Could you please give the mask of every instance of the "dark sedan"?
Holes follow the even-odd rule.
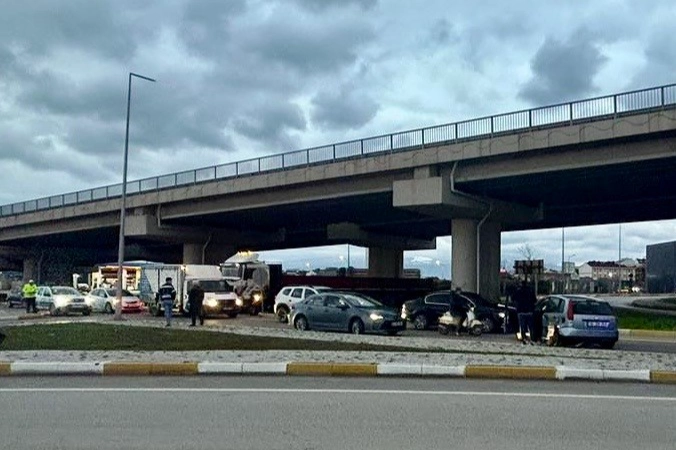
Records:
[[[21,290],[20,288],[16,288],[11,290],[7,298],[7,304],[9,308],[13,308],[14,306],[23,307],[25,306]]]
[[[290,324],[300,330],[316,329],[323,330],[348,331],[355,334],[361,334],[366,332],[383,333],[394,335],[405,329],[405,321],[400,318],[398,312],[365,295],[348,292],[335,292],[312,295],[303,301],[292,305]]]
[[[402,308],[401,315],[402,319],[410,321],[416,329],[423,330],[437,325],[440,317],[449,310],[454,303],[466,310],[473,307],[476,317],[483,323],[484,333],[503,331],[505,327],[509,330],[516,321],[516,314],[514,310],[505,306],[492,303],[477,294],[469,292],[443,291],[438,291],[421,298],[405,302]]]

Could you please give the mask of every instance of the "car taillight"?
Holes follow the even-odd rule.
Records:
[[[574,317],[574,312],[573,307],[574,309],[574,304],[572,301],[568,303],[567,313],[566,316],[569,321],[573,321]]]

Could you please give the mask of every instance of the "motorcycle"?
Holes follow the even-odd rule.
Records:
[[[449,311],[444,314],[439,318],[438,325],[438,329],[439,333],[445,335],[449,334],[452,329],[455,330],[456,334],[465,333],[465,332],[473,336],[480,336],[483,332],[484,326],[482,322],[476,318],[474,308],[470,308],[463,317],[460,314]]]

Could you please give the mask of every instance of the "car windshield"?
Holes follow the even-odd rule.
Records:
[[[591,300],[587,300],[583,301],[575,300],[573,303],[573,310],[574,314],[589,315],[613,315],[612,309],[608,303]]]
[[[372,309],[381,308],[384,306],[376,300],[364,295],[349,294],[344,296],[347,301],[354,306],[361,308],[368,309]]]
[[[116,289],[106,289],[106,292],[109,296],[116,297],[117,293]],[[127,290],[122,290],[122,296],[126,297],[131,296],[133,296],[133,294]]]
[[[204,292],[214,292],[218,293],[225,292],[232,292],[233,290],[232,286],[224,280],[200,280],[199,285]],[[192,282],[190,286],[192,288]]]
[[[55,295],[82,295],[76,289],[68,287],[53,287],[52,290],[52,294]]]

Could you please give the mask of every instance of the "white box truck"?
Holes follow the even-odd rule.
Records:
[[[160,317],[163,313],[162,306],[158,299],[157,293],[167,277],[171,277],[177,293],[174,309],[183,314],[189,314],[188,294],[194,283],[198,282],[205,294],[203,305],[206,314],[224,313],[233,318],[238,315],[242,307],[242,300],[235,293],[232,287],[223,276],[218,265],[198,265],[151,264],[143,266],[139,285],[141,297],[148,306],[151,313]]]

